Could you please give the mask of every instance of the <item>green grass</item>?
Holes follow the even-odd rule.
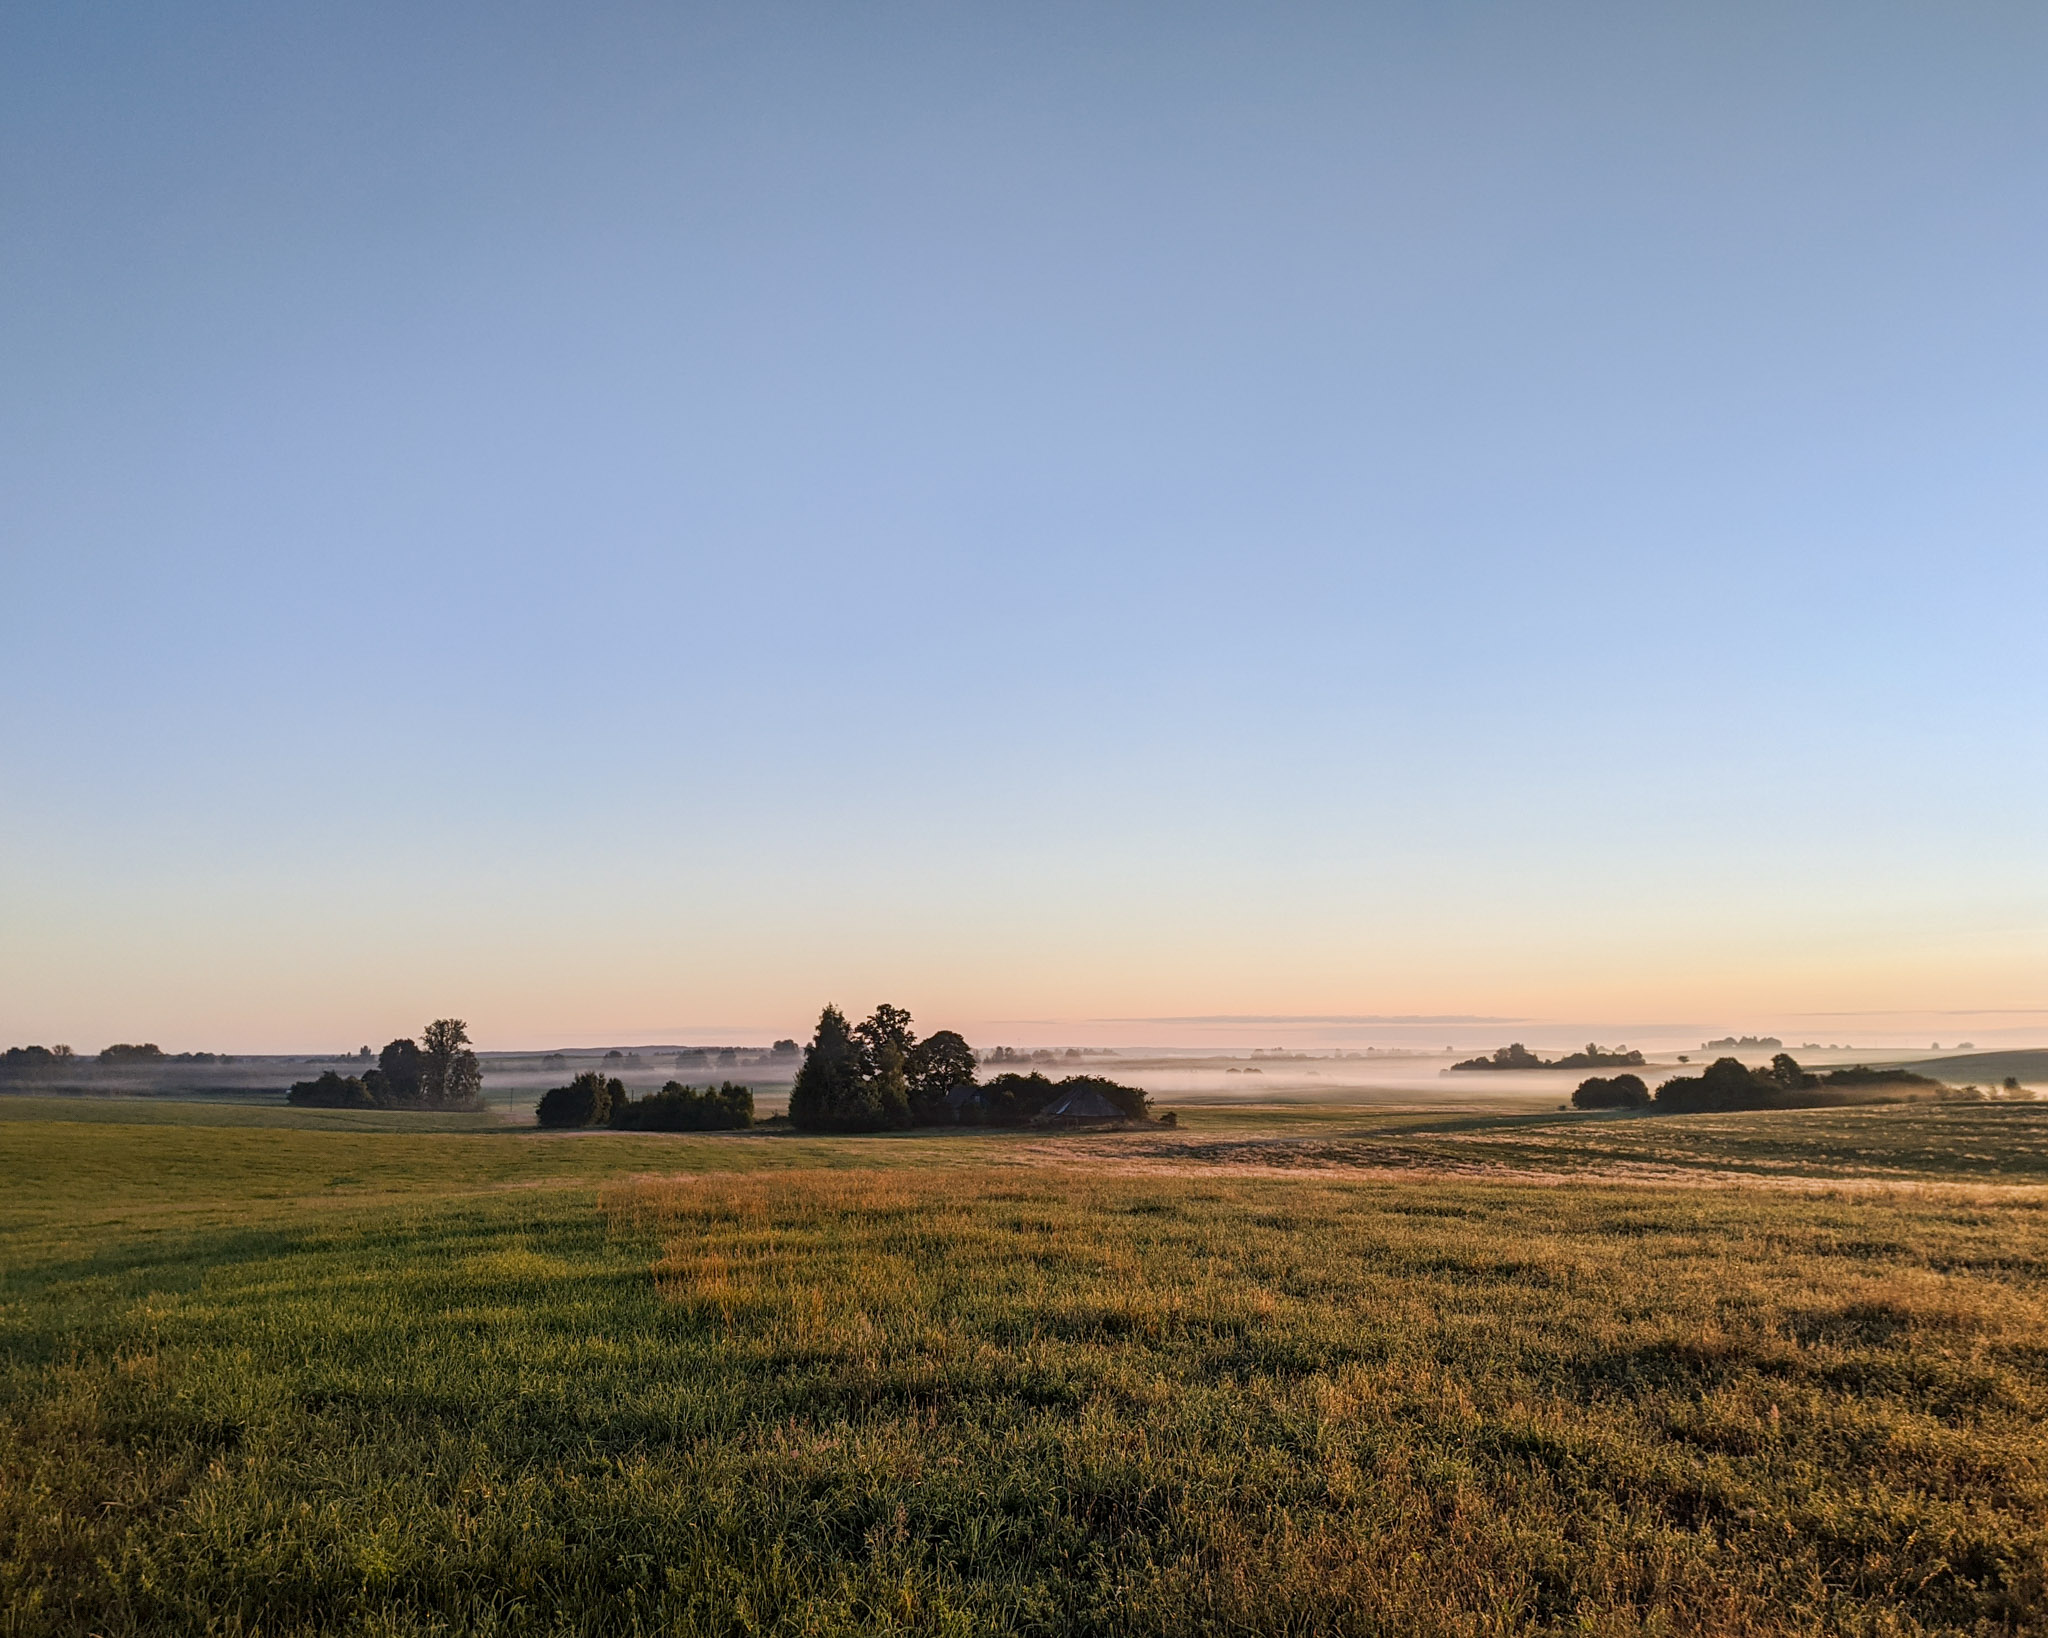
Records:
[[[0,1632],[2000,1633],[2048,1631],[2048,1105],[1613,1119],[1344,1110],[1193,1111],[1185,1132],[1049,1141],[1014,1134],[823,1140],[771,1135],[554,1137],[508,1129],[351,1128],[319,1113],[205,1108],[154,1124],[0,1101]]]

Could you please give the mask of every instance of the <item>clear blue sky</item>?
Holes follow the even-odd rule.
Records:
[[[357,1044],[459,1011],[487,1045],[692,1028],[798,1029],[824,999],[908,1004],[923,1023],[1304,1012],[1772,1022],[1797,1010],[2047,1006],[2048,12],[2035,5],[848,6],[8,7],[0,50],[0,1038],[236,1047]]]

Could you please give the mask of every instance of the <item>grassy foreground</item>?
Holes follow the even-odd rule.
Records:
[[[1649,1122],[1233,1113],[1169,1139],[578,1137],[187,1111],[166,1125],[9,1102],[0,1121],[0,1632],[2004,1633],[2048,1631],[2048,1107],[1671,1117]]]

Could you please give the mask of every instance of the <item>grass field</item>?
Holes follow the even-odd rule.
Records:
[[[0,1099],[0,1632],[2003,1633],[2048,1629],[2048,1104],[1648,1118],[1289,1108],[1192,1111],[1183,1131],[1088,1138],[541,1135],[468,1120]]]

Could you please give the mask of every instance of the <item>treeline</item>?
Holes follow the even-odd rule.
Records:
[[[856,1026],[836,1007],[824,1007],[790,1094],[789,1119],[799,1130],[835,1132],[874,1131],[949,1124],[1024,1125],[1057,1111],[1071,1098],[1077,1120],[1149,1119],[1145,1092],[1094,1076],[1076,1075],[1054,1083],[1041,1073],[1003,1073],[978,1086],[976,1053],[956,1031],[943,1030],[919,1040],[906,1010],[884,1003]]]
[[[1833,1107],[1894,1097],[1929,1096],[1945,1091],[1941,1082],[1906,1070],[1850,1066],[1818,1075],[1804,1070],[1790,1054],[1779,1052],[1767,1068],[1752,1068],[1733,1057],[1720,1057],[1698,1075],[1668,1079],[1652,1094],[1641,1077],[1629,1073],[1611,1078],[1590,1077],[1574,1091],[1572,1103],[1581,1109],[1649,1108],[1659,1112],[1700,1112]]]
[[[469,1111],[483,1109],[480,1062],[471,1048],[464,1020],[442,1018],[427,1025],[420,1040],[399,1037],[385,1046],[376,1065],[358,1077],[328,1070],[314,1080],[297,1082],[287,1092],[287,1102],[297,1107]]]
[[[1582,1051],[1551,1060],[1544,1059],[1529,1051],[1522,1043],[1516,1042],[1496,1050],[1492,1055],[1453,1063],[1451,1071],[1550,1070],[1642,1067],[1646,1061],[1641,1051],[1619,1047],[1611,1051],[1590,1042]]]
[[[672,1080],[660,1090],[635,1099],[619,1079],[588,1071],[576,1076],[568,1085],[544,1092],[536,1110],[539,1125],[551,1128],[604,1128],[633,1131],[698,1131],[739,1129],[754,1124],[754,1100],[751,1088],[729,1082],[699,1090]]]
[[[0,1080],[28,1080],[85,1070],[91,1066],[116,1067],[130,1065],[203,1064],[231,1064],[235,1060],[227,1055],[202,1052],[167,1054],[155,1043],[118,1043],[105,1048],[94,1057],[79,1056],[70,1046],[61,1044],[48,1048],[38,1045],[11,1047],[0,1053]]]

